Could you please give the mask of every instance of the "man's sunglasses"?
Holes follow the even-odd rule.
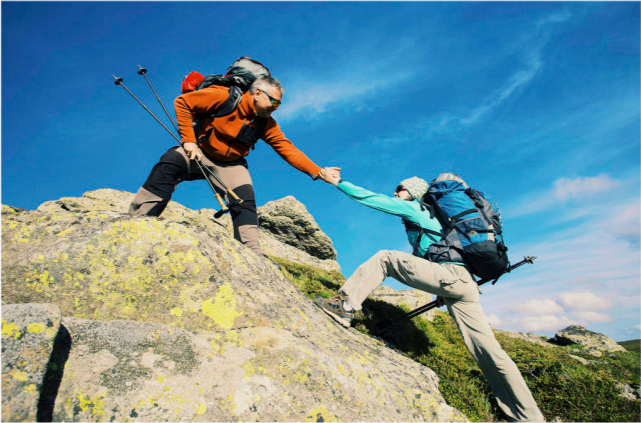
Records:
[[[278,107],[282,104],[281,100],[276,99],[272,97],[264,91],[262,90],[260,91],[267,96],[270,101],[272,106],[274,107]]]

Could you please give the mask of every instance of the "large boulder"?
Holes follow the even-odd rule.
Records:
[[[36,421],[40,417],[37,412],[40,396],[55,340],[60,325],[61,317],[60,309],[52,304],[20,304],[16,305],[2,305],[2,421]]]
[[[2,303],[50,302],[59,306],[64,318],[62,323],[72,340],[54,362],[64,366],[51,416],[56,420],[101,421],[133,419],[151,421],[226,421],[243,420],[314,421],[466,420],[465,416],[445,403],[438,389],[438,379],[433,371],[390,349],[382,342],[353,330],[346,330],[329,318],[285,278],[272,263],[231,238],[229,228],[213,221],[208,213],[184,210],[177,219],[139,217],[134,219],[119,209],[75,209],[67,205],[32,212],[3,206],[2,233]]]
[[[322,232],[313,217],[308,212],[304,205],[291,196],[267,203],[259,209],[259,219],[261,228],[270,232],[274,238],[321,259],[336,259],[336,252],[330,238]]]
[[[368,297],[373,300],[379,300],[398,306],[404,305],[412,310],[432,302],[432,295],[420,290],[415,289],[395,290],[387,286],[380,286]],[[436,314],[437,309],[432,309],[420,315],[425,319],[429,321],[433,321]]]
[[[622,346],[603,334],[591,331],[581,326],[573,325],[557,332],[555,335],[556,342],[562,345],[567,345],[576,344],[581,345],[589,349],[611,352],[622,351],[627,351]]]

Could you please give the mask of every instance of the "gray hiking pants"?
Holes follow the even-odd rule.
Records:
[[[403,252],[383,250],[379,252],[359,267],[340,290],[346,295],[348,303],[357,310],[361,310],[363,301],[389,276],[408,286],[443,297],[450,314],[458,327],[467,347],[488,381],[500,407],[510,418],[519,421],[545,421],[527,385],[515,364],[503,350],[495,337],[479,302],[479,289],[469,271],[463,266],[452,264],[438,264]]]
[[[166,207],[179,183],[186,181],[205,179],[195,162],[190,160],[182,147],[172,147],[160,158],[159,162],[155,165],[146,181],[138,191],[129,208],[129,213],[133,215],[160,216]],[[208,168],[244,202],[233,208],[230,212],[234,229],[234,237],[260,255],[264,254],[259,243],[258,221],[254,189],[245,159],[222,163],[213,161],[204,154],[201,164]],[[212,177],[208,176],[211,182],[226,201],[230,201],[228,194],[218,182]]]

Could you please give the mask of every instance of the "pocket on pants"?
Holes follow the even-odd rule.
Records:
[[[407,260],[403,259],[402,261],[401,259],[402,269],[410,276],[416,276],[417,272],[415,267],[413,263],[409,260]]]

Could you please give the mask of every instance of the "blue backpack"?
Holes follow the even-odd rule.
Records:
[[[430,183],[430,187],[421,200],[422,204],[426,206],[442,225],[443,233],[439,235],[442,239],[430,246],[425,258],[434,262],[461,262],[469,266],[474,274],[485,279],[498,279],[509,267],[507,251],[503,238],[501,217],[497,205],[489,202],[484,194],[477,190],[469,187],[458,175],[451,173],[442,173]]]

